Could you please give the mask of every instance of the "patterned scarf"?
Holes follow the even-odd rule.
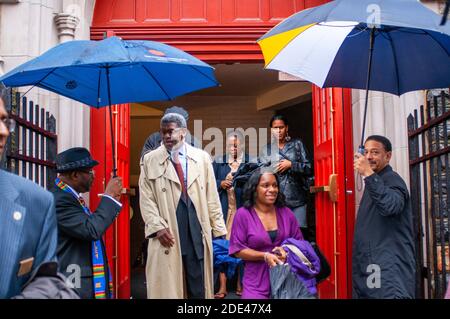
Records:
[[[93,277],[94,291],[95,295],[95,299],[107,299],[106,292],[106,284],[107,280],[105,274],[105,264],[102,245],[101,240],[92,241],[92,257]],[[65,183],[58,178],[56,178],[55,183],[58,188],[65,192],[70,194],[76,198],[86,214],[91,217],[92,213],[86,204],[83,198],[76,193]],[[114,299],[113,288],[113,283],[111,273],[112,272],[108,271],[109,277],[108,283],[109,288],[108,295],[109,299]]]

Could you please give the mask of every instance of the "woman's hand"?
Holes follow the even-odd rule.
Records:
[[[272,251],[278,258],[282,263],[284,263],[286,262],[287,252],[282,247],[278,246],[279,247],[275,247]]]
[[[277,166],[277,173],[283,173],[288,170],[292,167],[292,162],[284,159],[280,161]]]
[[[220,185],[221,187],[221,188],[225,189],[225,190],[230,188],[231,186],[232,188],[232,181],[230,180],[226,180],[228,179],[221,181]]]
[[[274,254],[267,252],[264,255],[264,259],[265,261],[268,265],[271,268],[277,265],[283,264],[283,262]]]

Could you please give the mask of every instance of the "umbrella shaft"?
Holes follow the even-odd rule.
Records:
[[[372,60],[374,45],[374,39],[375,27],[371,28],[370,37],[369,55],[368,62],[368,68],[367,73],[366,88],[365,103],[363,120],[362,133],[360,146],[358,151],[363,154],[364,146],[364,141],[365,129],[367,113],[368,103],[368,98],[370,85],[370,81],[372,64]]]
[[[113,169],[112,168],[113,177],[117,177],[116,157],[115,154],[115,139],[113,125],[113,120],[112,107],[113,106],[109,105],[109,111],[110,125],[111,139],[112,151]]]
[[[450,9],[450,0],[447,0],[446,4],[442,18],[440,25],[445,25],[447,20],[447,17],[449,13]]]
[[[113,127],[113,118],[111,102],[110,83],[110,81],[109,74],[110,76],[109,67],[106,67],[106,71],[108,99],[109,111],[110,124],[111,140],[112,150],[113,170],[112,168],[113,177],[116,177],[117,175],[116,159],[115,148],[114,128]]]

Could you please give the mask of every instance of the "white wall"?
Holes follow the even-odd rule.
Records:
[[[92,19],[94,4],[95,0],[23,0],[19,3],[13,4],[0,4],[0,70],[2,74],[31,59],[62,42],[73,39],[89,39],[90,27]],[[52,113],[57,118],[58,152],[71,147],[80,146],[89,147],[89,108],[85,106],[39,88],[33,88],[26,96]],[[76,25],[67,24],[65,28],[58,29],[55,18],[62,13],[68,13],[78,17],[79,21]],[[26,92],[27,88],[21,88],[20,92]]]

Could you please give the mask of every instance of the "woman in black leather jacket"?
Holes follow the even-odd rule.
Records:
[[[280,181],[280,191],[285,195],[287,206],[293,211],[302,230],[302,233],[307,233],[307,220],[306,216],[307,190],[306,180],[313,175],[312,165],[305,147],[301,140],[297,138],[293,139],[288,136],[288,124],[286,118],[281,115],[274,115],[270,122],[272,143],[267,145],[262,149],[259,159],[260,163],[267,165],[271,165],[279,177]]]

